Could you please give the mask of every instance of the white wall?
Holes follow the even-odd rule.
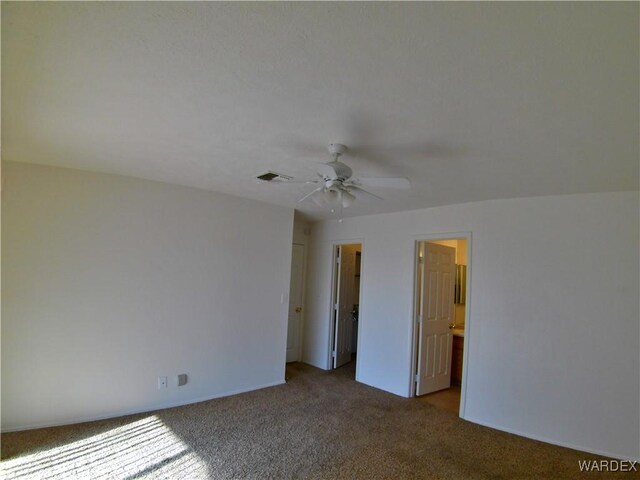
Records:
[[[465,348],[469,357],[466,390],[465,419],[520,434],[589,451],[631,458],[640,458],[640,408],[638,367],[640,362],[639,263],[639,193],[625,192],[502,200],[452,206],[318,223],[313,226],[309,267],[304,361],[322,368],[328,368],[331,241],[364,239],[359,349],[359,381],[404,396],[409,394],[411,363],[414,240],[421,235],[471,231],[470,258],[471,289]]]
[[[6,430],[70,422],[183,403],[284,382],[284,374],[288,301],[281,305],[281,294],[289,291],[293,210],[211,192],[124,177],[6,162],[3,167],[2,230],[2,428]],[[155,384],[159,375],[173,376],[179,373],[188,373],[188,385],[158,390]]]

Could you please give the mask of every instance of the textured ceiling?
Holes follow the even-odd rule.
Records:
[[[326,144],[341,141],[354,149],[344,160],[361,176],[409,176],[414,187],[409,191],[376,191],[385,201],[359,200],[343,214],[349,216],[508,197],[637,189],[639,145],[639,3],[181,3],[2,3],[2,145],[3,159],[120,174],[215,190],[296,208],[312,219],[330,216],[312,203],[295,202],[310,186],[258,184],[254,177],[270,169],[302,179],[313,178],[314,163],[327,161]]]

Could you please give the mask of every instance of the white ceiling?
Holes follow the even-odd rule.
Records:
[[[509,197],[638,189],[639,161],[639,3],[627,3],[99,3],[2,3],[2,123],[3,159],[121,174],[225,192],[296,208],[311,218],[328,218],[328,214],[311,203],[295,203],[311,186],[258,184],[254,177],[270,169],[304,179],[313,177],[314,163],[327,161],[326,144],[344,142],[354,150],[345,160],[360,176],[409,176],[411,191],[377,191],[385,201],[362,200],[343,212],[348,216]]]

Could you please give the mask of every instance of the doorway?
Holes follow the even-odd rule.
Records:
[[[464,382],[466,370],[465,339],[468,335],[468,304],[469,276],[467,272],[470,256],[470,234],[466,234],[462,237],[446,237],[424,238],[416,241],[414,309],[415,318],[414,347],[415,355],[412,391],[417,396],[421,396],[425,401],[463,416],[464,412]]]
[[[356,374],[358,337],[360,318],[360,313],[362,258],[362,243],[334,244],[333,259],[333,269],[331,295],[331,320],[329,369],[341,368],[355,378]]]

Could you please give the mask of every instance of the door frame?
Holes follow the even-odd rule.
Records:
[[[360,238],[351,239],[337,240],[331,242],[331,260],[332,264],[331,268],[330,287],[330,300],[328,313],[329,315],[329,338],[327,356],[327,370],[333,370],[333,360],[332,353],[334,348],[335,332],[333,317],[333,308],[335,304],[337,276],[337,247],[343,245],[359,244],[361,247],[361,255],[359,295],[359,313],[357,338],[356,342],[359,350],[361,331],[363,289],[364,267],[365,263],[364,259],[365,247],[364,239]],[[357,382],[359,378],[360,356],[356,355],[356,369],[355,378]]]
[[[472,250],[472,231],[463,231],[461,232],[435,233],[416,235],[412,236],[414,243],[413,266],[413,290],[411,310],[412,334],[412,342],[410,362],[410,368],[411,374],[409,378],[410,382],[409,389],[410,397],[415,397],[416,393],[416,386],[415,381],[417,370],[416,365],[416,361],[418,353],[418,348],[417,344],[419,332],[419,328],[415,318],[416,312],[415,307],[417,300],[417,278],[418,270],[416,266],[418,262],[419,248],[419,242],[438,240],[455,240],[462,239],[467,241],[467,269],[466,288],[465,311],[465,325],[463,359],[463,367],[461,385],[461,394],[459,412],[459,417],[465,418],[466,404],[466,391],[468,368],[469,349],[471,342],[471,331],[470,327],[471,319],[471,304],[472,292],[471,287],[473,251]]]

